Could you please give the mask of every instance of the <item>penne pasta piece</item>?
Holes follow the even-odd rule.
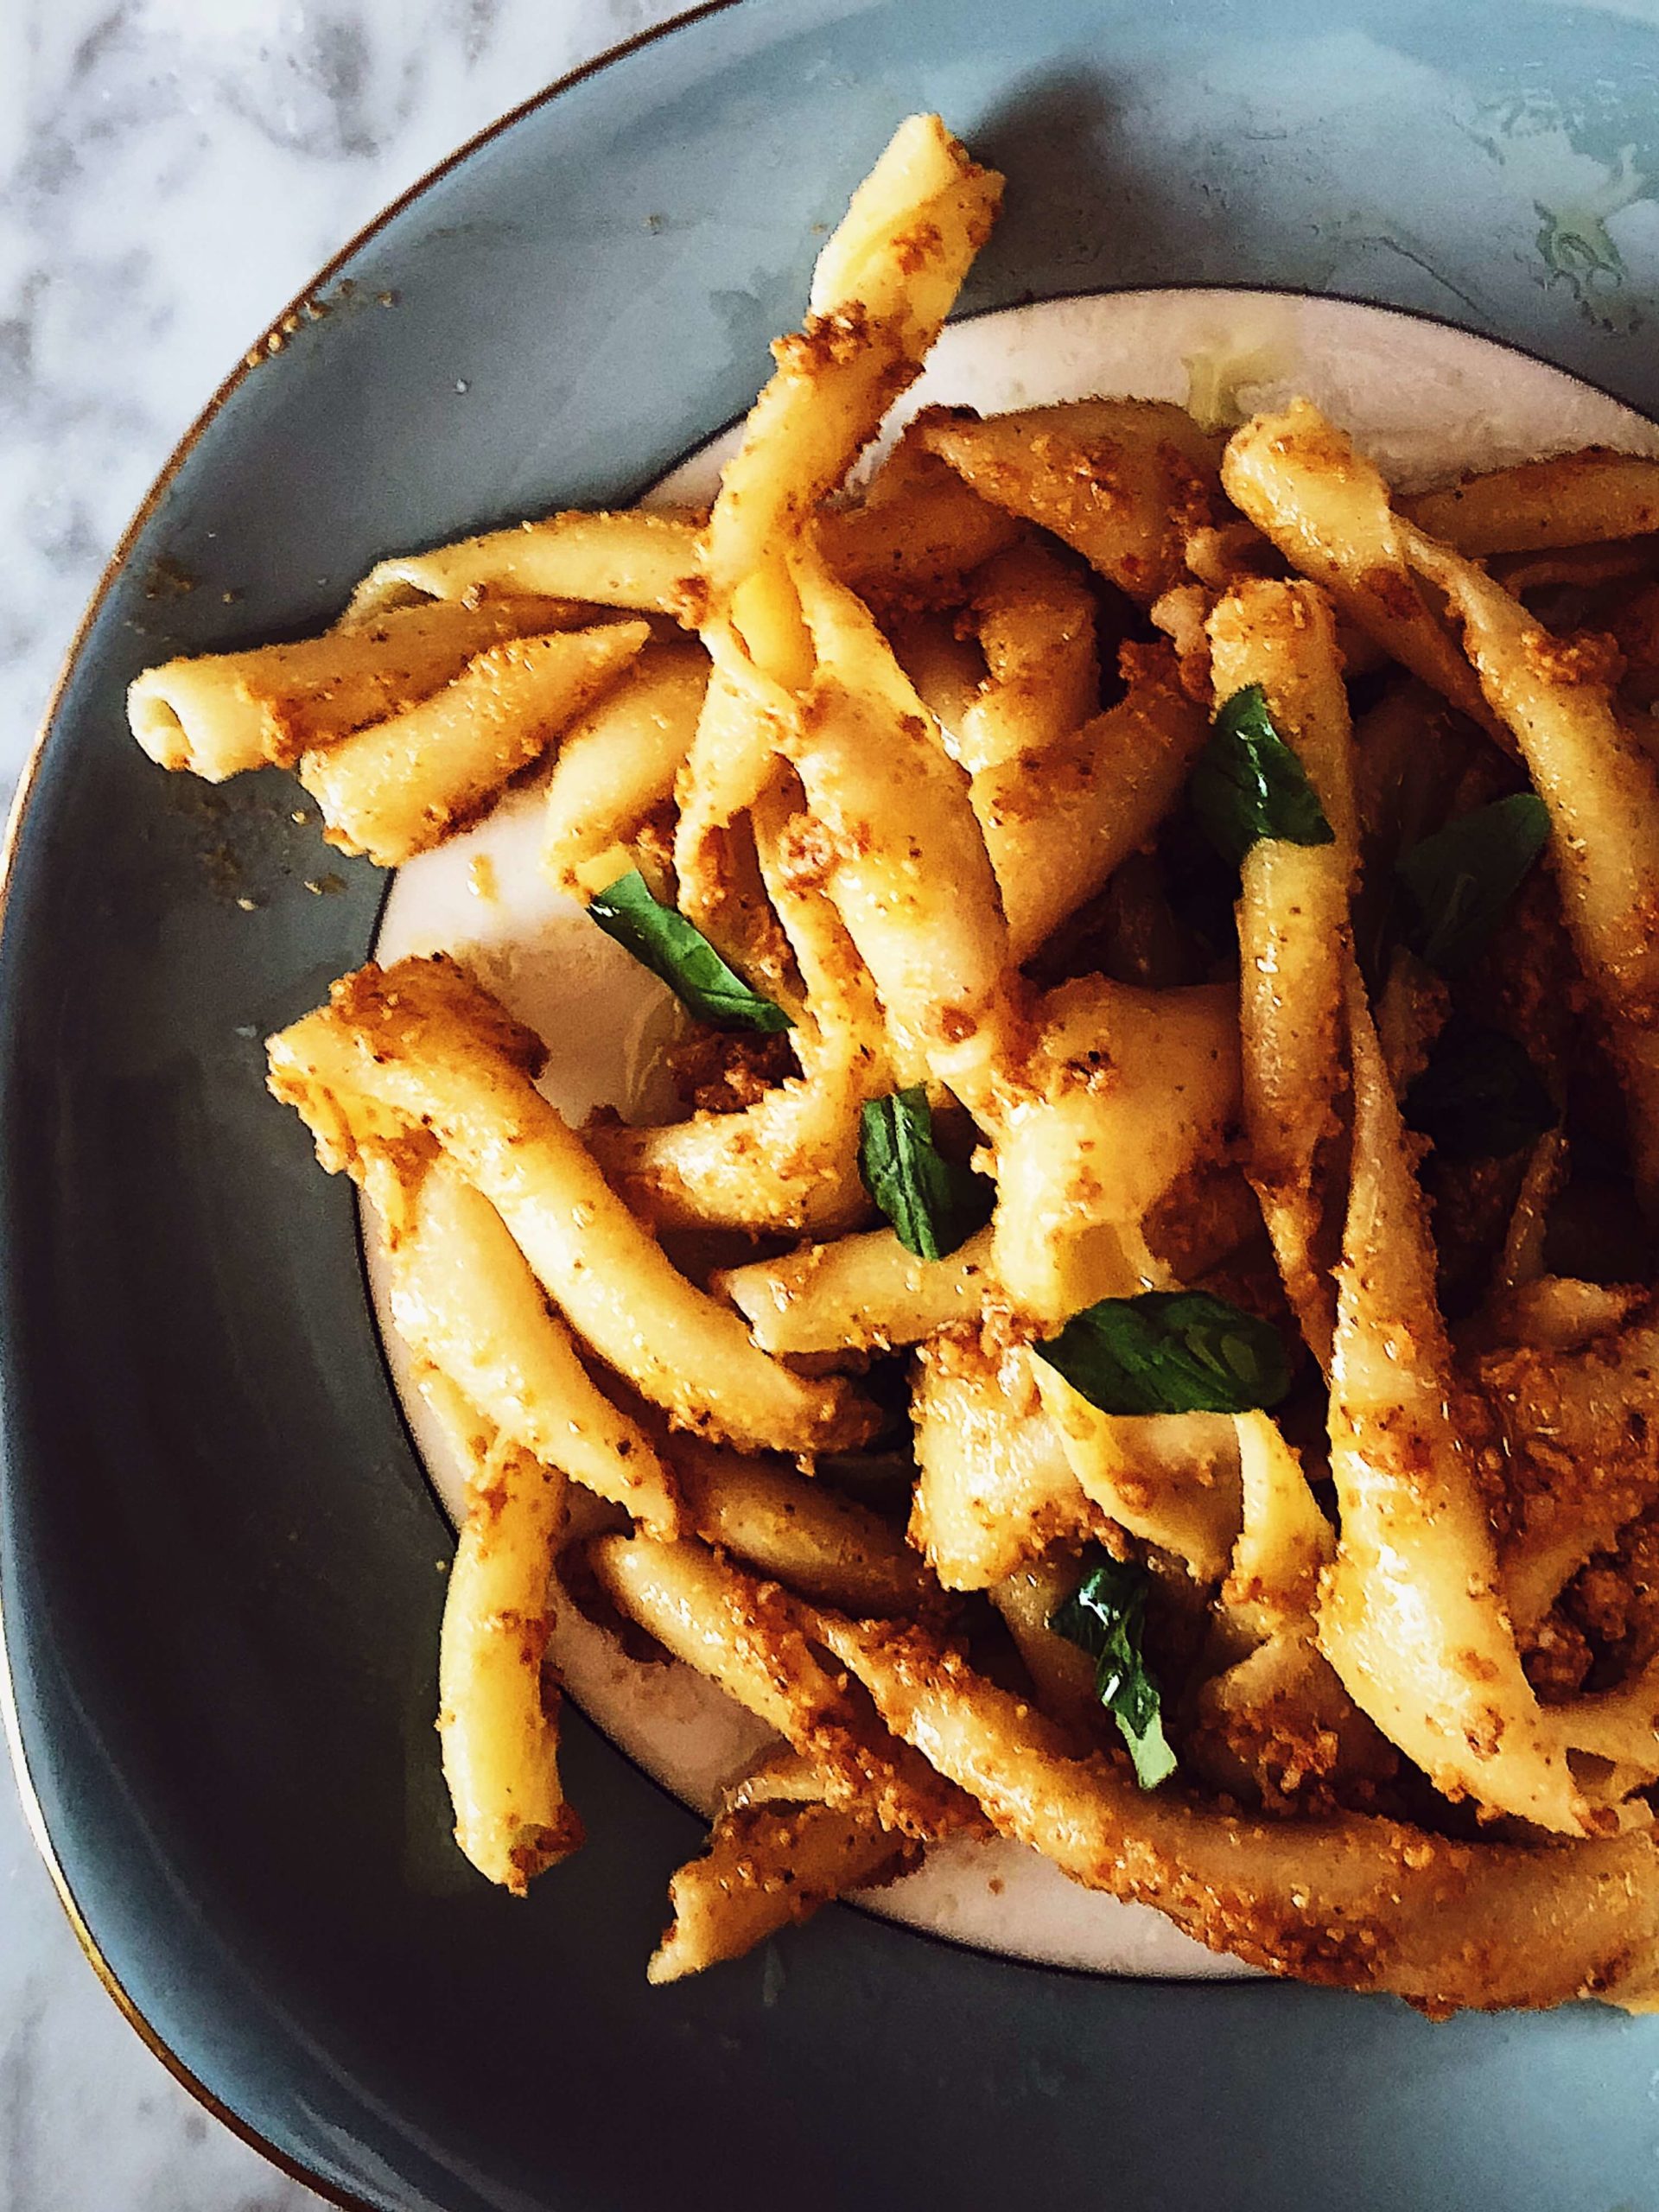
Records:
[[[1078,1539],[1091,1530],[1096,1520],[1072,1471],[1060,1435],[1040,1402],[1031,1354],[1020,1346],[1004,1351],[966,1327],[939,1333],[925,1342],[918,1353],[912,1393],[918,1478],[909,1535],[945,1589],[985,1589],[1014,1573],[1058,1539]]]
[[[1577,1697],[1551,1713],[1569,1750],[1590,1754],[1630,1770],[1644,1783],[1659,1777],[1659,1665],[1651,1660],[1626,1681],[1610,1690]]]
[[[1033,1364],[1044,1408],[1055,1425],[1074,1476],[1085,1497],[1109,1519],[1184,1561],[1195,1581],[1220,1581],[1242,1527],[1239,1452],[1230,1419],[1220,1414],[1113,1415],[1097,1409],[1039,1356]]]
[[[995,1137],[997,1207],[994,1223],[993,1269],[1017,1308],[1044,1322],[1061,1322],[1103,1297],[1130,1295],[1152,1286],[1161,1272],[1146,1248],[1142,1223],[1157,1199],[1200,1160],[1217,1153],[1238,1104],[1240,1065],[1232,987],[1211,985],[1154,994],[1093,976],[1062,984],[1039,1001],[1033,1024],[1035,1040],[1020,1072],[1004,1084]]]
[[[1468,556],[1578,548],[1659,531],[1659,460],[1592,447],[1465,478],[1454,485],[1401,500],[1399,510],[1425,533]]]
[[[744,1955],[781,1928],[804,1922],[830,1900],[851,1890],[880,1887],[919,1864],[920,1846],[884,1829],[874,1814],[856,1806],[760,1803],[727,1808],[716,1818],[703,1854],[680,1867],[670,1880],[671,1922],[647,1967],[647,1980],[659,1986]]]
[[[1262,687],[1278,733],[1297,756],[1335,836],[1329,845],[1301,845],[1264,836],[1243,856],[1238,904],[1243,1120],[1249,1148],[1248,1172],[1257,1192],[1288,1298],[1316,1354],[1328,1359],[1335,1304],[1329,1271],[1336,1237],[1328,1171],[1345,1085],[1344,982],[1351,938],[1350,907],[1358,857],[1349,714],[1330,604],[1316,585],[1255,580],[1236,583],[1217,603],[1208,623],[1213,682],[1218,702],[1252,684]]]
[[[949,614],[924,613],[894,620],[888,629],[893,656],[937,726],[947,752],[954,760],[961,758],[963,727],[987,676],[984,657],[975,638],[963,636]]]
[[[994,1687],[926,1632],[823,1620],[825,1640],[869,1691],[886,1723],[977,1799],[997,1830],[1038,1849],[1082,1885],[1157,1907],[1199,1941],[1276,1974],[1342,1986],[1393,1992],[1428,2012],[1548,2005],[1588,1995],[1618,2000],[1645,1987],[1659,1928],[1659,1853],[1647,1833],[1537,1847],[1452,1841],[1394,1821],[1344,1814],[1314,1821],[1253,1817],[1193,1803],[1173,1788],[1141,1791],[1124,1761],[1071,1758],[1019,1698]]]
[[[978,1827],[972,1805],[849,1698],[842,1678],[814,1655],[817,1617],[770,1581],[758,1580],[696,1541],[662,1546],[645,1537],[604,1536],[588,1544],[586,1554],[601,1587],[625,1616],[646,1630],[671,1655],[705,1675],[774,1729],[818,1770],[830,1803],[857,1803],[872,1811],[884,1828],[920,1840]]]
[[[1040,774],[1038,763],[1049,748],[1082,728],[1098,709],[1099,678],[1093,593],[1080,574],[1039,541],[1028,538],[995,557],[973,579],[972,614],[988,674],[962,717],[953,752],[971,776],[1017,760],[1027,774]]]
[[[1018,963],[1029,958],[1063,920],[1097,892],[1125,859],[1146,844],[1178,797],[1207,733],[1205,715],[1182,689],[1173,655],[1165,647],[1129,646],[1122,656],[1129,688],[1124,699],[1033,758],[1019,757],[987,767],[973,778],[970,798],[995,871],[1007,921],[1010,957]]]
[[[982,420],[968,410],[936,410],[925,417],[921,437],[983,498],[1053,532],[1138,602],[1147,606],[1185,576],[1184,541],[1188,531],[1211,522],[1221,440],[1201,429],[1183,409],[1167,403],[1130,399],[1093,399],[1002,414]]]
[[[543,1660],[551,1626],[553,1556],[565,1522],[565,1479],[561,1472],[493,1433],[442,1375],[423,1376],[422,1390],[469,1465],[467,1510],[447,1590],[439,1651],[439,1719],[443,1768],[456,1818],[455,1837],[461,1852],[485,1877],[522,1897],[534,1876],[575,1850],[582,1842],[582,1823],[564,1797],[558,1769],[557,1692],[544,1679]]]
[[[586,1343],[681,1426],[706,1427],[742,1445],[801,1452],[860,1442],[872,1428],[872,1416],[846,1378],[809,1379],[789,1372],[753,1345],[739,1318],[687,1282],[608,1185],[589,1154],[531,1081],[542,1047],[450,961],[407,960],[384,972],[371,965],[335,984],[327,1010],[270,1040],[271,1089],[318,1129],[323,1165],[340,1164],[332,1143],[340,1112],[327,1096],[343,1056],[348,1086],[410,1125],[429,1128],[467,1180],[493,1205],[543,1285]],[[324,1056],[308,1049],[319,1029],[329,1040]]]
[[[1387,486],[1376,468],[1306,400],[1296,400],[1281,414],[1257,416],[1233,435],[1222,463],[1222,483],[1230,498],[1296,569],[1329,593],[1337,607],[1402,664],[1490,732],[1497,728],[1471,671],[1439,614],[1425,601],[1403,552]]]
[[[708,658],[696,644],[647,643],[632,665],[566,731],[547,787],[543,867],[560,888],[580,894],[583,867],[632,836],[652,810],[672,798],[677,773],[690,747],[709,681]]]
[[[1464,626],[1465,644],[1492,712],[1512,733],[1551,818],[1551,849],[1564,912],[1586,974],[1601,1002],[1614,1055],[1624,1077],[1638,1184],[1649,1211],[1659,1205],[1659,764],[1623,727],[1611,706],[1602,640],[1584,644],[1554,638],[1478,568],[1404,524],[1399,535],[1410,563],[1445,594]]]
[[[700,540],[696,523],[686,518],[636,509],[607,513],[571,511],[519,524],[413,555],[393,556],[377,564],[354,593],[346,620],[353,625],[381,617],[387,610],[428,599],[481,606],[493,600],[540,595],[695,620],[701,594]]]
[[[398,1333],[490,1421],[504,1440],[624,1508],[664,1539],[677,1535],[681,1516],[674,1478],[640,1426],[613,1405],[586,1373],[565,1325],[551,1312],[530,1268],[493,1207],[442,1157],[429,1164],[405,1199],[403,1221],[391,1241],[391,1306]]]
[[[515,597],[478,607],[430,603],[386,611],[359,626],[334,628],[319,638],[244,651],[181,658],[144,671],[129,688],[128,713],[133,736],[151,758],[168,769],[187,770],[212,783],[264,765],[292,766],[303,753],[413,708],[455,678],[478,654],[504,641],[577,626],[582,610],[555,601]]]
[[[329,842],[386,867],[397,867],[475,818],[515,777],[529,767],[638,654],[649,632],[643,623],[618,623],[603,627],[510,641],[482,652],[445,689],[404,713],[301,756],[299,779],[319,804]]]
[[[1269,1414],[1258,1411],[1235,1416],[1241,1482],[1242,1522],[1222,1599],[1231,1619],[1243,1622],[1258,1637],[1302,1631],[1312,1624],[1321,1573],[1334,1555],[1333,1533],[1311,1492],[1299,1457]]]
[[[1350,980],[1349,1015],[1355,1102],[1354,1165],[1340,1274],[1330,1398],[1331,1466],[1341,1516],[1337,1556],[1324,1581],[1319,1609],[1319,1644],[1356,1704],[1439,1788],[1562,1834],[1583,1833],[1585,1807],[1522,1669],[1499,1590],[1494,1545],[1467,1450],[1452,1421],[1451,1355],[1435,1300],[1435,1257],[1402,1124],[1357,976]]]
[[[1095,1657],[1048,1626],[1054,1611],[1074,1592],[1079,1577],[1077,1562],[1053,1550],[1027,1562],[987,1592],[1007,1627],[1049,1717],[1092,1733],[1103,1712],[1096,1686]]]
[[[1021,537],[1021,524],[1002,509],[979,498],[949,466],[921,444],[918,424],[912,423],[869,485],[862,502],[824,515],[817,525],[825,562],[849,588],[883,613],[954,603],[964,595],[963,579]]]
[[[912,1616],[938,1596],[916,1554],[880,1516],[823,1484],[807,1478],[783,1462],[746,1455],[683,1437],[668,1448],[684,1495],[690,1529],[704,1541],[747,1562],[801,1596],[860,1618]]]
[[[712,1285],[741,1311],[758,1344],[777,1355],[886,1350],[920,1341],[938,1329],[977,1319],[988,1288],[991,1233],[987,1228],[942,1260],[928,1262],[907,1251],[891,1230],[883,1229],[804,1247],[776,1261],[758,1261],[721,1272]]]

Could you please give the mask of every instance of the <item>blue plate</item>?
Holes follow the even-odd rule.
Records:
[[[317,1175],[302,1129],[263,1096],[260,1042],[366,951],[382,885],[290,820],[291,785],[256,777],[215,791],[156,772],[125,735],[121,690],[146,661],[316,626],[377,556],[554,505],[620,499],[747,403],[802,298],[815,243],[904,112],[932,106],[1012,179],[1007,211],[964,307],[1111,286],[1240,283],[1343,293],[1433,314],[1529,346],[1651,412],[1659,408],[1656,313],[1659,35],[1637,11],[1496,1],[1117,6],[1074,0],[746,0],[632,47],[485,137],[354,246],[213,404],[125,541],[77,645],[16,823],[0,963],[0,1222],[3,1227],[4,1612],[17,1745],[64,1882],[111,1976],[160,2044],[246,2128],[343,2199],[386,2207],[966,2205],[1008,2201],[1238,2209],[1498,2203],[1515,2212],[1659,2206],[1659,2024],[1595,2010],[1430,2026],[1394,2004],[1277,1986],[1114,1983],[998,1962],[836,1911],[774,1953],[660,1992],[639,1971],[696,1826],[582,1725],[571,1726],[569,1780],[594,1840],[522,1906],[489,1892],[453,1853],[432,1727],[433,1661],[448,1538],[385,1386],[359,1274],[349,1198]]]

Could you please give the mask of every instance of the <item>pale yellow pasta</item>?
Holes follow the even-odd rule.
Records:
[[[677,1439],[671,1451],[691,1530],[703,1541],[747,1562],[804,1597],[861,1617],[909,1616],[925,1607],[931,1587],[918,1556],[881,1517],[822,1482],[807,1478],[781,1460],[741,1454],[693,1439]]]
[[[1435,1301],[1433,1252],[1403,1128],[1357,977],[1349,998],[1355,1106],[1353,1181],[1344,1236],[1331,1376],[1331,1464],[1341,1516],[1337,1557],[1325,1580],[1319,1611],[1319,1644],[1356,1704],[1444,1790],[1467,1792],[1479,1803],[1567,1834],[1582,1832],[1585,1808],[1522,1669],[1499,1588],[1495,1548],[1466,1449],[1451,1418],[1451,1356]]]
[[[1257,416],[1233,435],[1224,458],[1221,480],[1230,498],[1300,571],[1329,592],[1337,607],[1406,667],[1484,727],[1493,727],[1478,683],[1441,619],[1424,600],[1404,556],[1386,484],[1375,466],[1306,400],[1296,400],[1283,413]]]
[[[357,627],[340,627],[302,642],[177,659],[144,671],[129,688],[128,713],[133,735],[150,757],[169,770],[187,770],[212,782],[268,764],[291,766],[302,753],[410,709],[454,679],[477,654],[504,640],[577,625],[580,609],[555,601],[514,597],[477,607],[445,602],[387,610]]]
[[[1428,535],[1472,557],[1580,547],[1659,531],[1659,461],[1593,447],[1463,479],[1454,485],[1401,501],[1401,511]]]
[[[1033,1366],[1045,1408],[1060,1436],[1068,1462],[1084,1496],[1107,1516],[1133,1534],[1180,1559],[1198,1582],[1217,1582],[1224,1573],[1241,1526],[1240,1455],[1230,1421],[1222,1414],[1119,1415],[1103,1412],[1085,1400],[1039,1353]]]
[[[590,1542],[586,1554],[601,1588],[626,1616],[647,1630],[667,1651],[714,1681],[739,1703],[770,1726],[820,1773],[830,1803],[862,1802],[886,1827],[920,1840],[976,1826],[972,1806],[849,1696],[843,1678],[816,1656],[809,1639],[817,1623],[814,1613],[770,1581],[760,1581],[695,1541],[662,1546],[645,1537],[612,1537]]]
[[[715,1821],[704,1854],[678,1868],[670,1882],[671,1922],[647,1967],[647,1980],[660,1986],[741,1955],[785,1926],[804,1923],[824,1904],[849,1891],[879,1886],[912,1869],[921,1855],[915,1842],[887,1832],[872,1813],[853,1805],[758,1803],[723,1810]]]
[[[1016,1306],[1042,1320],[1058,1324],[1100,1298],[1135,1294],[1161,1277],[1146,1249],[1142,1224],[1148,1210],[1183,1173],[1215,1151],[1239,1103],[1239,1071],[1236,1000],[1227,985],[1151,994],[1095,976],[1064,984],[1047,995],[1037,1010],[1035,1039],[1016,1088],[1010,1084],[995,1130],[995,1272]]]
[[[889,1052],[882,1013],[870,976],[833,901],[823,888],[815,836],[798,778],[779,760],[750,811],[758,874],[801,978],[803,1059],[845,1065],[856,1081],[880,1089]]]
[[[909,1252],[889,1228],[805,1246],[778,1260],[753,1262],[721,1272],[714,1285],[741,1311],[758,1344],[778,1355],[883,1350],[916,1343],[943,1327],[977,1320],[990,1282],[990,1230],[981,1230],[945,1257],[931,1262]]]
[[[1659,765],[1622,725],[1610,702],[1607,671],[1572,642],[1555,639],[1478,567],[1402,524],[1400,537],[1410,563],[1445,593],[1463,623],[1465,644],[1492,711],[1513,734],[1551,818],[1551,849],[1564,912],[1587,975],[1600,997],[1625,1088],[1638,1182],[1649,1209],[1659,1203]]]
[[[972,613],[988,674],[961,718],[953,753],[971,776],[1016,760],[1033,778],[1041,779],[1040,755],[1091,719],[1098,706],[1099,681],[1093,591],[1081,575],[1036,540],[1028,538],[992,559],[974,578]]]
[[[1096,893],[1126,858],[1146,844],[1178,797],[1206,734],[1205,716],[1181,687],[1168,649],[1129,648],[1124,655],[1129,685],[1124,700],[1045,749],[1037,760],[1017,758],[985,769],[973,779],[970,798],[996,876],[1007,921],[1010,957],[1027,959],[1065,918]]]
[[[962,730],[967,715],[977,698],[987,672],[983,656],[975,638],[963,634],[952,615],[925,612],[893,620],[887,626],[894,657],[938,728],[942,741],[953,759],[960,759]]]
[[[407,961],[385,972],[369,966],[334,986],[328,1014],[336,1041],[346,1046],[352,1089],[432,1132],[468,1181],[494,1205],[535,1273],[581,1338],[673,1418],[689,1426],[705,1425],[743,1445],[804,1452],[859,1441],[870,1422],[855,1389],[842,1378],[810,1379],[790,1373],[753,1345],[740,1319],[682,1277],[608,1185],[588,1151],[534,1086],[527,1068],[539,1061],[541,1047],[450,962]],[[308,1062],[303,1030],[270,1040],[271,1087],[310,1119],[313,1093],[327,1089],[327,1073]]]
[[[1260,837],[1243,857],[1238,906],[1243,1120],[1249,1149],[1247,1162],[1291,1302],[1316,1353],[1328,1354],[1335,1303],[1321,1232],[1328,1208],[1328,1143],[1339,1131],[1338,1102],[1344,1088],[1344,981],[1351,931],[1349,906],[1358,858],[1349,712],[1329,602],[1311,583],[1252,580],[1236,583],[1217,603],[1208,623],[1212,677],[1218,703],[1252,684],[1262,688],[1277,731],[1299,759],[1334,836],[1321,846]]]
[[[440,1371],[491,1421],[503,1440],[625,1508],[658,1536],[677,1534],[681,1516],[674,1478],[641,1427],[607,1398],[582,1365],[567,1327],[549,1307],[537,1281],[493,1207],[447,1161],[438,1158],[420,1174],[390,1243],[391,1308],[394,1323],[410,1346]]]
[[[1641,1780],[1648,1783],[1659,1777],[1659,1663],[1651,1660],[1625,1681],[1609,1690],[1577,1697],[1551,1712],[1565,1745],[1572,1751],[1588,1753],[1630,1770]]]
[[[549,877],[566,891],[605,887],[585,885],[580,871],[632,835],[654,809],[671,799],[677,772],[689,749],[709,681],[708,658],[695,643],[647,643],[636,661],[563,735],[546,790],[543,865]]]
[[[1548,2005],[1586,1995],[1620,1995],[1645,1986],[1659,1930],[1659,1854],[1647,1833],[1544,1847],[1452,1841],[1389,1821],[1341,1814],[1314,1821],[1263,1819],[1196,1804],[1174,1789],[1142,1792],[1126,1766],[1070,1757],[1020,1699],[995,1688],[921,1630],[857,1626],[830,1618],[823,1624],[828,1642],[869,1690],[886,1723],[977,1799],[996,1828],[1050,1857],[1074,1880],[1128,1899],[1154,1904],[1198,1940],[1281,1975],[1397,1993],[1433,2012]]]
[[[421,1377],[421,1388],[468,1467],[467,1508],[448,1585],[439,1648],[439,1719],[444,1773],[456,1817],[455,1839],[463,1853],[485,1877],[522,1896],[533,1877],[575,1849],[582,1840],[582,1824],[564,1797],[558,1766],[557,1693],[543,1680],[543,1656],[551,1630],[553,1556],[566,1518],[563,1473],[493,1433],[440,1374]]]
[[[1051,1617],[1077,1585],[1078,1567],[1056,1552],[1027,1561],[987,1592],[1007,1627],[1046,1711],[1052,1717],[1092,1732],[1101,1720],[1102,1710],[1096,1683],[1096,1662],[1087,1652],[1049,1627]]]
[[[965,1328],[928,1339],[919,1351],[913,1391],[917,1478],[910,1535],[946,1589],[977,1589],[1000,1583],[1058,1538],[1078,1539],[1092,1527],[1095,1517],[1071,1467],[1060,1434],[1040,1402],[1031,1354],[1020,1347],[1001,1351]]]
[[[1268,1413],[1255,1411],[1236,1416],[1243,1519],[1222,1597],[1230,1616],[1263,1637],[1311,1624],[1321,1573],[1334,1554],[1334,1535],[1311,1491],[1299,1459]]]
[[[698,525],[685,517],[632,510],[609,513],[570,512],[523,523],[417,554],[396,556],[378,563],[354,593],[346,618],[353,624],[379,618],[386,609],[431,599],[474,604],[500,599],[543,595],[695,621],[700,598],[701,559]]]
[[[330,842],[387,867],[397,867],[477,817],[515,777],[529,767],[637,655],[648,633],[645,624],[619,623],[602,627],[509,641],[482,652],[444,689],[402,714],[301,756],[299,779],[318,804]]]
[[[980,499],[951,468],[920,442],[921,425],[912,424],[857,504],[827,514],[819,524],[820,540],[827,563],[846,583],[874,607],[894,610],[947,602],[962,593],[964,577],[1014,543],[1021,532],[1021,524],[1005,511]]]
[[[1079,401],[996,416],[982,421],[969,410],[936,410],[925,425],[924,438],[982,497],[1052,531],[1131,596],[1147,605],[1183,576],[1185,532],[1208,522],[1221,441],[1201,429],[1182,408],[1162,402],[1116,399]]]

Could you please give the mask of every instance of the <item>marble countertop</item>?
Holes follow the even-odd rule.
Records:
[[[345,238],[460,142],[563,72],[678,11],[677,0],[29,0],[0,3],[0,540],[9,554],[0,612],[0,797],[13,787],[79,615],[130,513],[204,400],[270,318]],[[121,2018],[83,1960],[35,1852],[8,1779],[0,1777],[0,2212],[296,2212],[316,2202],[200,2111]]]

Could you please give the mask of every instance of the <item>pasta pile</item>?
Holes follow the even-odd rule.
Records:
[[[461,1850],[515,1892],[582,1840],[560,1782],[549,1627],[563,1607],[708,1675],[776,1738],[675,1879],[654,1980],[731,1957],[830,1898],[904,1873],[939,1839],[1000,1833],[1258,1967],[1450,2010],[1649,1999],[1659,1923],[1659,1332],[1650,1282],[1659,1150],[1659,464],[1593,449],[1405,499],[1306,401],[1217,436],[1172,404],[1106,397],[996,416],[925,410],[855,496],[848,478],[938,337],[1001,192],[933,117],[912,118],[852,200],[707,514],[563,514],[378,566],[323,638],[151,669],[131,689],[133,732],[160,763],[213,779],[274,761],[294,768],[340,848],[396,867],[475,818],[528,770],[543,777],[547,872],[683,1001],[681,1119],[570,1128],[537,1087],[547,1048],[452,957],[363,967],[270,1044],[270,1082],[381,1219],[395,1321],[472,1476],[442,1637],[440,1728]]]

